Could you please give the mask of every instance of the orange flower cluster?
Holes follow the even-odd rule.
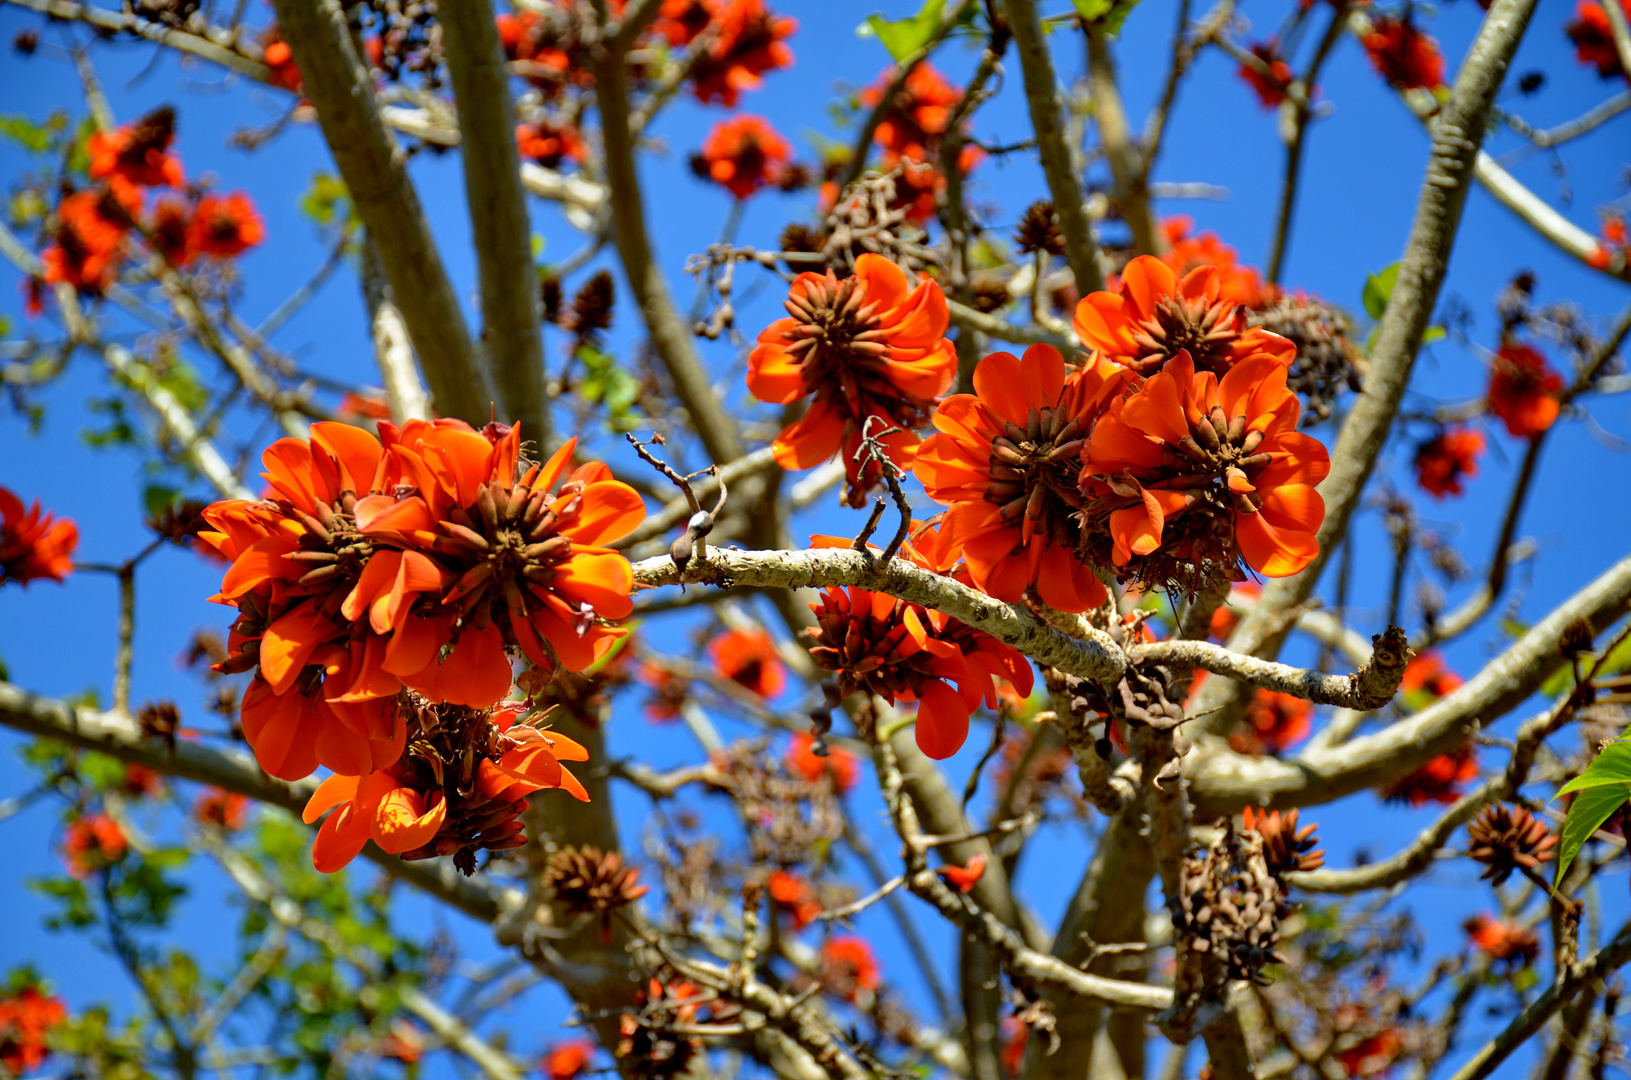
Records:
[[[1278,754],[1309,736],[1314,708],[1311,702],[1291,695],[1259,688],[1244,712],[1242,728],[1231,735],[1228,742],[1236,752],[1253,755]]]
[[[1624,217],[1613,215],[1605,218],[1599,229],[1599,242],[1586,261],[1595,268],[1602,270],[1612,269],[1618,263],[1622,268],[1626,265],[1628,254],[1631,250],[1631,232]]]
[[[29,582],[43,578],[61,582],[73,570],[72,557],[78,542],[78,528],[72,520],[55,518],[50,512],[42,512],[38,499],[29,508],[9,489],[0,486],[0,585],[15,583],[25,587]]]
[[[1532,347],[1514,342],[1506,342],[1497,352],[1491,367],[1487,398],[1489,411],[1501,419],[1512,436],[1518,438],[1532,438],[1551,427],[1560,414],[1563,380],[1550,366],[1543,355]]]
[[[1210,625],[1209,637],[1216,642],[1225,642],[1231,637],[1238,625],[1242,616],[1236,605],[1243,603],[1255,604],[1261,595],[1261,586],[1255,582],[1242,582],[1233,586],[1227,601],[1214,611]]]
[[[828,744],[826,756],[817,755],[814,750],[815,739],[809,732],[797,732],[792,737],[787,750],[787,763],[790,771],[813,784],[821,783],[825,779],[831,783],[835,792],[841,795],[853,789],[858,782],[860,771],[860,764],[854,755],[844,749]]]
[[[961,88],[949,82],[926,61],[913,68],[875,130],[873,140],[883,151],[883,167],[901,169],[896,181],[898,207],[906,210],[908,220],[919,225],[935,216],[946,181],[939,168],[939,141],[947,132],[951,117],[964,94]],[[878,106],[896,77],[896,69],[889,69],[871,86],[861,91],[860,103],[868,109]],[[958,167],[965,176],[986,156],[979,147],[969,143],[959,152]],[[840,193],[833,187],[825,201],[835,202]]]
[[[1466,427],[1454,426],[1440,431],[1431,439],[1418,446],[1414,460],[1419,485],[1436,498],[1463,494],[1462,479],[1476,476],[1478,471],[1477,459],[1486,449],[1483,433]]]
[[[541,120],[534,123],[519,124],[514,130],[519,156],[548,168],[559,168],[566,160],[582,166],[588,159],[589,151],[576,128],[569,123]]]
[[[1448,668],[1442,653],[1435,649],[1425,649],[1410,660],[1401,679],[1400,690],[1407,704],[1419,707],[1455,692],[1464,684],[1464,680],[1456,673]]]
[[[857,258],[854,275],[841,280],[833,273],[802,273],[793,283],[784,306],[790,317],[775,321],[760,334],[748,364],[747,387],[758,400],[781,405],[813,397],[806,415],[783,430],[774,444],[776,459],[786,469],[807,469],[843,452],[847,482],[844,499],[851,507],[864,505],[867,492],[881,481],[881,467],[870,459],[858,460],[864,433],[879,437],[896,465],[909,468],[920,443],[912,429],[922,426],[935,398],[948,388],[956,372],[956,349],[944,335],[949,323],[948,305],[939,284],[925,278],[912,288],[901,268],[879,255],[867,253]]]
[[[276,24],[271,24],[263,34],[261,40],[263,51],[262,60],[270,70],[270,83],[292,92],[299,93],[303,86],[302,76],[294,60],[291,48],[283,38],[280,29]]]
[[[549,1080],[575,1080],[586,1073],[595,1056],[596,1046],[592,1041],[585,1039],[572,1039],[553,1045],[543,1056],[538,1070]]]
[[[199,823],[230,831],[236,831],[242,828],[246,821],[250,803],[246,796],[214,787],[207,787],[201,792],[192,809],[193,819]]]
[[[983,875],[987,865],[987,857],[982,854],[974,854],[965,865],[947,864],[939,867],[936,872],[952,887],[965,894],[970,893]]]
[[[770,11],[761,0],[701,0],[717,32],[692,70],[691,80],[694,96],[702,103],[718,102],[728,108],[735,108],[740,94],[761,88],[764,74],[791,66],[794,59],[792,50],[784,41],[797,30],[797,21]],[[665,9],[693,8],[692,0],[666,0]],[[689,21],[670,20],[664,25],[685,27],[696,24],[694,15]]]
[[[1528,966],[1538,960],[1540,944],[1534,929],[1512,920],[1498,920],[1490,913],[1480,913],[1467,920],[1463,926],[1471,942],[1495,964],[1503,965],[1509,970]]]
[[[282,439],[263,454],[270,490],[266,499],[221,501],[204,512],[212,528],[199,536],[232,562],[216,600],[239,608],[222,672],[255,671],[243,703],[243,728],[263,767],[283,779],[299,779],[321,764],[355,777],[386,767],[403,751],[397,696],[405,686],[436,702],[482,708],[506,696],[512,683],[508,649],[518,649],[541,668],[580,671],[605,653],[622,632],[606,623],[629,614],[632,577],[626,558],[601,545],[627,533],[645,517],[641,498],[596,462],[565,475],[576,442],[569,442],[546,463],[519,470],[520,430],[492,424],[482,433],[457,420],[379,425],[384,444],[363,430],[332,422],[313,425],[311,440]]]
[[[62,854],[67,871],[73,877],[82,879],[121,860],[128,851],[128,841],[119,824],[110,816],[101,812],[79,816],[69,823],[64,835]]]
[[[1444,86],[1445,62],[1436,40],[1419,30],[1410,16],[1395,18],[1379,14],[1372,17],[1372,31],[1364,37],[1363,43],[1371,63],[1390,85],[1400,90],[1419,89],[1436,90]]]
[[[1476,779],[1479,774],[1476,745],[1470,741],[1457,750],[1434,757],[1417,770],[1386,785],[1380,793],[1386,802],[1403,802],[1414,808],[1432,802],[1446,805],[1456,802],[1463,794],[1463,785]]]
[[[1601,78],[1607,79],[1627,77],[1614,41],[1611,21],[1603,4],[1589,0],[1577,0],[1575,20],[1565,26],[1565,33],[1575,48],[1577,61],[1583,66],[1594,67]],[[1622,10],[1631,19],[1631,4],[1624,0],[1619,0]]]
[[[785,687],[786,673],[772,638],[764,630],[729,630],[710,641],[706,649],[709,657],[719,675],[742,686],[763,699],[777,698]]]
[[[886,594],[853,587],[829,587],[811,607],[818,625],[808,632],[812,640],[811,657],[819,668],[836,673],[840,694],[845,697],[864,689],[889,701],[920,701],[915,730],[917,745],[929,758],[944,759],[956,753],[967,739],[971,713],[983,700],[989,709],[998,707],[997,680],[1008,680],[1023,696],[1031,692],[1034,675],[1027,659],[1017,650],[936,610],[927,609]],[[943,531],[919,529],[912,544],[902,545],[898,557],[936,573],[947,569],[958,557]],[[813,547],[848,547],[850,542],[836,537],[814,537]]]
[[[265,228],[251,201],[243,192],[188,194],[181,162],[170,150],[175,131],[174,109],[164,106],[131,125],[93,134],[87,142],[88,174],[96,187],[64,196],[58,206],[51,241],[40,254],[44,284],[68,284],[83,294],[98,295],[110,285],[128,251],[127,239],[132,230],[172,267],[183,268],[201,257],[231,259],[263,241]],[[149,211],[146,205],[148,190],[165,187],[179,193],[161,197]]]
[[[709,178],[724,187],[739,200],[745,199],[763,187],[780,185],[788,179],[792,146],[762,116],[739,114],[714,125],[703,145],[699,164]]]
[[[67,1010],[60,998],[44,993],[37,985],[25,985],[0,1000],[0,1065],[9,1076],[19,1076],[39,1068],[51,1054],[47,1040],[51,1031],[67,1021]]]
[[[1162,219],[1161,228],[1168,247],[1160,258],[1182,278],[1202,266],[1211,266],[1217,270],[1218,299],[1253,309],[1267,305],[1274,300],[1276,290],[1265,283],[1256,268],[1240,262],[1236,249],[1224,243],[1216,233],[1211,231],[1193,233],[1194,223],[1188,216],[1178,215]]]
[[[770,874],[766,883],[766,890],[775,908],[789,914],[794,930],[801,930],[810,925],[823,910],[821,903],[817,900],[809,882],[802,876],[778,869]]]
[[[869,943],[859,936],[834,936],[825,943],[821,951],[821,982],[824,989],[835,996],[855,1004],[865,1004],[882,985],[881,969]]]
[[[1278,43],[1271,40],[1250,44],[1249,51],[1269,69],[1266,74],[1247,64],[1240,64],[1238,72],[1240,77],[1254,92],[1264,108],[1275,108],[1283,102],[1287,91],[1295,76],[1289,64],[1280,53]]]

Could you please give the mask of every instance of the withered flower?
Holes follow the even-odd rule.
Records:
[[[594,913],[599,919],[603,938],[610,939],[612,911],[633,903],[649,891],[649,886],[638,884],[639,870],[624,865],[621,854],[590,846],[567,846],[549,855],[541,883],[569,913],[575,915]]]
[[[1525,808],[1497,804],[1486,808],[1468,827],[1468,834],[1471,845],[1468,853],[1471,858],[1486,865],[1482,878],[1491,880],[1494,885],[1501,886],[1519,869],[1531,870],[1555,858],[1556,836],[1552,835],[1546,825]]]
[[[1058,226],[1054,204],[1049,200],[1037,200],[1027,208],[1016,227],[1014,240],[1019,251],[1029,254],[1041,251],[1057,257],[1065,254],[1063,238]]]
[[[1242,813],[1244,829],[1256,832],[1262,839],[1263,854],[1270,873],[1278,877],[1293,871],[1311,871],[1324,865],[1324,852],[1316,849],[1316,825],[1310,824],[1298,828],[1298,809],[1293,809],[1282,816],[1281,811],[1255,812],[1248,806]]]

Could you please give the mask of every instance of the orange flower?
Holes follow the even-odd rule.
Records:
[[[976,854],[963,866],[949,864],[939,867],[936,872],[950,885],[965,894],[970,893],[982,876],[987,864],[987,858],[982,854]]]
[[[1494,963],[1503,965],[1509,970],[1530,966],[1538,958],[1540,945],[1534,930],[1515,921],[1496,919],[1488,913],[1481,913],[1466,920],[1463,927],[1472,943]]]
[[[1621,63],[1614,41],[1611,21],[1603,4],[1586,0],[1577,0],[1575,20],[1565,26],[1565,33],[1575,48],[1577,61],[1583,66],[1595,67],[1599,76],[1605,79],[1625,76],[1625,70]],[[1631,3],[1620,0],[1622,10],[1631,18]]]
[[[1182,353],[1133,395],[1113,400],[1083,449],[1084,542],[1100,561],[1114,564],[1122,576],[1153,585],[1176,583],[1191,590],[1206,581],[1238,580],[1240,561],[1268,577],[1284,577],[1301,571],[1318,553],[1316,535],[1325,511],[1315,487],[1329,473],[1329,456],[1322,443],[1296,430],[1301,405],[1285,384],[1287,369],[1282,361],[1262,353],[1233,365],[1220,381],[1210,372],[1196,373],[1186,353]]]
[[[869,943],[863,938],[856,936],[835,936],[826,941],[821,951],[821,981],[827,991],[853,1003],[861,1003],[882,985],[881,970]]]
[[[1372,30],[1362,41],[1373,67],[1397,90],[1420,89],[1437,90],[1444,85],[1444,59],[1434,38],[1419,31],[1410,17],[1395,18],[1377,14],[1372,16]]]
[[[796,20],[770,12],[761,0],[721,0],[716,16],[719,26],[717,36],[693,69],[692,79],[695,96],[703,103],[717,102],[734,109],[740,93],[758,89],[762,84],[762,76],[771,71],[791,66],[794,54],[784,42],[797,28]]]
[[[38,1069],[51,1054],[47,1039],[51,1031],[67,1020],[67,1010],[59,998],[43,993],[39,985],[26,985],[0,1000],[0,1064],[9,1075],[16,1076]]]
[[[876,435],[892,426],[903,430],[882,439],[894,464],[909,468],[920,443],[911,429],[920,427],[934,399],[949,386],[957,370],[954,346],[944,335],[950,319],[941,286],[926,278],[912,289],[903,270],[882,256],[869,253],[857,258],[854,275],[841,281],[829,270],[824,276],[805,272],[793,282],[785,307],[791,317],[775,321],[761,333],[748,361],[747,386],[759,401],[785,405],[813,395],[807,414],[781,431],[773,447],[777,461],[786,469],[809,469],[842,451],[847,469],[846,503],[859,508],[881,477],[876,463],[856,461],[864,428],[875,417],[870,434]]]
[[[795,930],[801,930],[810,925],[823,910],[808,882],[801,876],[782,870],[771,872],[766,884],[767,891],[772,901],[777,907],[790,915]]]
[[[154,250],[171,266],[179,269],[191,263],[199,252],[193,246],[195,237],[191,207],[178,198],[168,197],[158,201],[154,208],[147,230],[149,241]]]
[[[232,258],[259,244],[264,236],[264,225],[248,195],[240,191],[225,195],[207,194],[199,198],[193,209],[189,247],[196,252],[218,258]]]
[[[925,60],[914,67],[875,130],[873,141],[885,150],[884,161],[885,167],[892,167],[904,159],[920,162],[936,160],[939,138],[945,134],[952,114],[964,95],[962,89],[950,83]],[[860,101],[868,109],[876,107],[898,73],[893,67],[885,70],[875,83],[861,92]]]
[[[263,54],[262,59],[270,70],[269,81],[276,86],[297,93],[302,89],[302,78],[289,46],[283,39],[279,27],[272,23],[262,35]]]
[[[518,125],[515,129],[515,136],[520,156],[547,168],[558,169],[565,160],[581,165],[588,160],[589,152],[577,129],[570,124],[542,120],[536,123]]]
[[[780,695],[785,685],[785,670],[770,635],[762,630],[727,630],[708,643],[707,652],[717,672],[763,698],[770,699]]]
[[[1382,1031],[1363,1038],[1348,1048],[1333,1055],[1341,1064],[1347,1076],[1354,1078],[1366,1078],[1379,1077],[1391,1068],[1404,1049],[1403,1039],[1396,1028],[1390,1027]]]
[[[326,779],[311,796],[302,816],[309,825],[333,809],[319,830],[313,848],[313,864],[320,872],[331,873],[350,863],[371,838],[384,851],[411,860],[450,855],[465,874],[473,873],[476,850],[504,850],[524,843],[519,815],[526,809],[525,796],[542,789],[563,788],[582,801],[588,801],[587,792],[560,761],[587,761],[587,750],[561,735],[514,723],[520,706],[478,710],[423,704],[414,740],[407,754],[386,769],[359,776],[337,774]]]
[[[237,831],[243,827],[249,807],[248,797],[214,787],[207,787],[200,794],[193,807],[193,819],[201,824],[211,825],[227,831]]]
[[[119,824],[104,812],[79,816],[69,823],[64,835],[62,854],[68,872],[71,876],[82,879],[121,860],[128,850],[128,842]]]
[[[1626,219],[1613,213],[1604,218],[1599,229],[1599,243],[1586,260],[1591,265],[1600,270],[1608,270],[1613,268],[1617,259],[1623,268],[1628,251],[1628,242],[1631,238]]]
[[[401,1016],[392,1019],[389,1032],[379,1039],[376,1045],[376,1052],[381,1056],[395,1059],[410,1064],[418,1062],[422,1057],[424,1050],[424,1036],[414,1025]]]
[[[124,780],[119,786],[120,793],[132,799],[154,798],[163,792],[164,784],[163,775],[156,770],[137,764],[132,763],[125,766]]]
[[[660,723],[671,722],[680,717],[680,707],[688,696],[688,684],[670,668],[640,661],[634,669],[634,677],[651,692],[645,707],[645,716],[650,721]]]
[[[1238,605],[1248,602],[1254,604],[1261,595],[1261,586],[1255,582],[1240,582],[1232,588],[1227,602],[1215,609],[1211,620],[1209,636],[1215,641],[1225,642],[1231,637],[1238,625],[1242,616]]]
[[[1255,309],[1272,301],[1275,290],[1265,284],[1256,268],[1239,262],[1237,250],[1223,242],[1215,232],[1207,231],[1191,235],[1194,224],[1190,217],[1179,215],[1163,219],[1161,227],[1169,248],[1160,258],[1182,278],[1202,266],[1213,266],[1218,272],[1218,299]]]
[[[550,1080],[575,1080],[586,1073],[596,1051],[595,1043],[585,1039],[570,1039],[554,1045],[547,1050],[540,1064],[540,1072]]]
[[[1307,737],[1310,731],[1314,709],[1312,703],[1289,694],[1259,688],[1245,711],[1242,729],[1230,735],[1229,741],[1232,748],[1239,753],[1255,755],[1277,754]]]
[[[683,48],[692,44],[710,24],[719,12],[721,5],[720,0],[663,0],[654,28],[673,48]]]
[[[1487,395],[1489,410],[1501,419],[1512,437],[1531,438],[1551,427],[1560,414],[1560,397],[1563,387],[1562,379],[1548,364],[1544,356],[1532,347],[1509,341],[1500,347],[1493,361]]]
[[[82,293],[99,294],[112,283],[116,269],[124,254],[125,227],[108,216],[102,201],[108,196],[103,192],[86,191],[64,196],[58,206],[55,227],[51,233],[53,242],[41,252],[42,276],[46,284],[66,283]]]
[[[73,569],[72,556],[78,544],[78,526],[70,519],[57,520],[50,512],[42,513],[38,499],[26,509],[20,499],[7,488],[0,487],[0,585],[15,583],[26,587],[29,582],[44,578],[62,582]]]
[[[1436,498],[1463,494],[1462,479],[1476,476],[1478,471],[1477,458],[1484,452],[1486,444],[1482,433],[1472,429],[1456,426],[1439,431],[1434,437],[1418,446],[1414,460],[1419,485]]]
[[[997,352],[981,360],[974,373],[975,395],[955,395],[941,404],[932,419],[939,432],[924,442],[913,469],[930,498],[950,506],[940,533],[949,549],[961,552],[973,584],[1001,601],[1020,602],[1027,587],[1034,587],[1045,603],[1060,611],[1081,612],[1104,602],[1104,587],[1078,555],[1081,535],[1076,513],[1082,504],[1079,489],[1080,447],[1107,400],[1126,386],[1122,370],[1105,360],[1094,360],[1082,369],[1070,371],[1056,348],[1036,344],[1020,358]]]
[[[183,188],[185,180],[180,160],[168,152],[175,135],[175,110],[168,105],[150,113],[134,124],[123,126],[111,132],[95,132],[87,139],[86,150],[90,159],[88,173],[91,179],[107,181],[115,186]]]
[[[1416,655],[1408,662],[1400,684],[1400,691],[1414,707],[1419,707],[1455,692],[1464,684],[1464,680],[1456,673],[1448,669],[1442,653],[1435,649],[1427,649]]]
[[[376,422],[390,419],[390,408],[382,390],[367,388],[359,391],[347,391],[343,394],[337,412],[352,422],[372,420]]]
[[[1021,1073],[1025,1054],[1029,1039],[1030,1027],[1025,1022],[1014,1016],[1002,1017],[1000,1024],[1000,1048],[999,1057],[1004,1069],[1004,1075],[1012,1080],[1017,1080]]]
[[[1457,750],[1434,757],[1417,770],[1384,786],[1380,793],[1386,802],[1406,802],[1413,808],[1432,802],[1447,804],[1456,802],[1463,793],[1461,785],[1476,779],[1479,774],[1476,745],[1470,741]]]
[[[825,757],[814,753],[814,738],[809,732],[795,732],[792,737],[787,752],[787,763],[791,771],[814,785],[828,777],[836,793],[843,794],[853,789],[859,778],[860,765],[854,755],[839,747],[828,744]]]
[[[988,708],[998,708],[997,682],[1006,678],[1025,696],[1031,692],[1034,675],[1027,659],[1013,648],[938,611],[853,586],[825,589],[818,603],[811,604],[817,625],[808,631],[813,642],[809,654],[818,667],[836,673],[839,692],[845,698],[863,689],[888,701],[920,701],[915,730],[917,746],[930,758],[943,759],[955,754],[967,739],[971,713],[983,700]],[[931,571],[943,568],[944,558],[932,561],[915,546],[903,546],[899,556]],[[926,529],[917,535],[933,555],[945,550],[945,534]],[[849,547],[848,541],[833,537],[813,537],[814,547]]]
[[[1288,366],[1295,357],[1295,344],[1264,329],[1245,329],[1245,312],[1237,303],[1222,297],[1223,276],[1215,266],[1203,263],[1180,277],[1175,269],[1154,256],[1142,256],[1129,263],[1121,277],[1119,292],[1095,292],[1077,304],[1074,327],[1083,344],[1140,376],[1150,376],[1182,352],[1188,352],[1195,369],[1222,376],[1235,365],[1254,358],[1268,357]]]
[[[703,146],[699,161],[708,177],[728,190],[738,199],[745,199],[762,187],[777,185],[785,179],[792,145],[776,131],[764,117],[748,114],[738,114],[714,124]]]
[[[1269,69],[1266,75],[1249,65],[1241,64],[1238,70],[1240,77],[1254,90],[1263,108],[1274,108],[1284,102],[1286,91],[1295,77],[1291,67],[1281,55],[1276,41],[1271,40],[1250,45],[1250,52],[1262,61]]]

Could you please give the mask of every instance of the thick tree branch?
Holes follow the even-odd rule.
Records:
[[[29,693],[10,683],[0,682],[0,725],[106,755],[247,796],[283,808],[298,817],[316,786],[315,780],[287,783],[266,775],[247,754],[217,749],[197,742],[179,740],[172,747],[156,739],[145,738],[137,724],[129,717],[74,707]],[[370,844],[363,852],[387,872],[479,920],[491,923],[516,900],[505,891],[478,878],[463,878],[447,859],[406,862]]]
[[[1086,211],[1083,184],[1065,136],[1064,109],[1051,52],[1046,41],[1034,0],[1003,0],[1023,70],[1023,80],[1039,154],[1066,247],[1066,256],[1081,295],[1104,289],[1104,277]]]
[[[482,345],[508,420],[521,423],[523,436],[544,449],[550,445],[544,382],[544,363],[539,292],[532,260],[530,223],[520,178],[507,71],[490,3],[485,0],[467,0],[438,9],[449,73],[459,113],[463,173],[477,259],[483,321]]]
[[[458,298],[441,260],[402,155],[381,118],[367,69],[355,53],[344,12],[336,0],[276,0],[274,5],[283,34],[302,73],[304,94],[313,102],[327,142],[360,219],[372,237],[432,391],[438,413],[480,424],[487,420],[492,399],[470,338]]]
[[[1320,704],[1368,711],[1383,707],[1394,697],[1409,657],[1403,631],[1392,626],[1387,633],[1373,638],[1374,650],[1370,661],[1348,676],[1334,676],[1233,652],[1221,646],[1198,640],[1174,640],[1135,646],[1128,655],[1131,663],[1152,663],[1202,669],[1263,688],[1289,694]]]

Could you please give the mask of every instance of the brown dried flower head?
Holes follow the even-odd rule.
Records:
[[[1023,214],[1016,228],[1015,243],[1021,253],[1031,254],[1040,251],[1059,258],[1065,253],[1063,238],[1058,226],[1054,204],[1048,200],[1038,200],[1030,205]]]
[[[1246,315],[1246,327],[1265,329],[1293,341],[1297,347],[1296,358],[1287,377],[1287,387],[1302,398],[1306,405],[1302,426],[1314,425],[1330,416],[1332,403],[1344,389],[1359,393],[1364,360],[1352,340],[1353,324],[1344,312],[1313,297],[1286,294],[1279,297],[1266,307]]]
[[[1279,811],[1255,812],[1248,806],[1242,814],[1244,828],[1255,832],[1262,838],[1264,859],[1271,874],[1281,877],[1292,871],[1311,871],[1324,865],[1324,852],[1316,849],[1316,824],[1309,824],[1298,829],[1298,809],[1293,809],[1283,815]]]
[[[600,916],[603,926],[609,926],[612,911],[632,903],[649,891],[649,887],[638,884],[639,873],[636,868],[625,866],[621,855],[591,846],[567,846],[549,855],[543,877],[543,885],[570,914],[596,913]]]
[[[1482,876],[1499,887],[1519,868],[1531,870],[1554,858],[1557,837],[1551,834],[1546,825],[1526,809],[1499,804],[1487,808],[1467,827],[1471,845],[1468,855],[1488,867]]]
[[[144,738],[153,738],[160,739],[173,749],[181,720],[178,708],[173,702],[162,700],[145,704],[139,710],[136,719]]]

